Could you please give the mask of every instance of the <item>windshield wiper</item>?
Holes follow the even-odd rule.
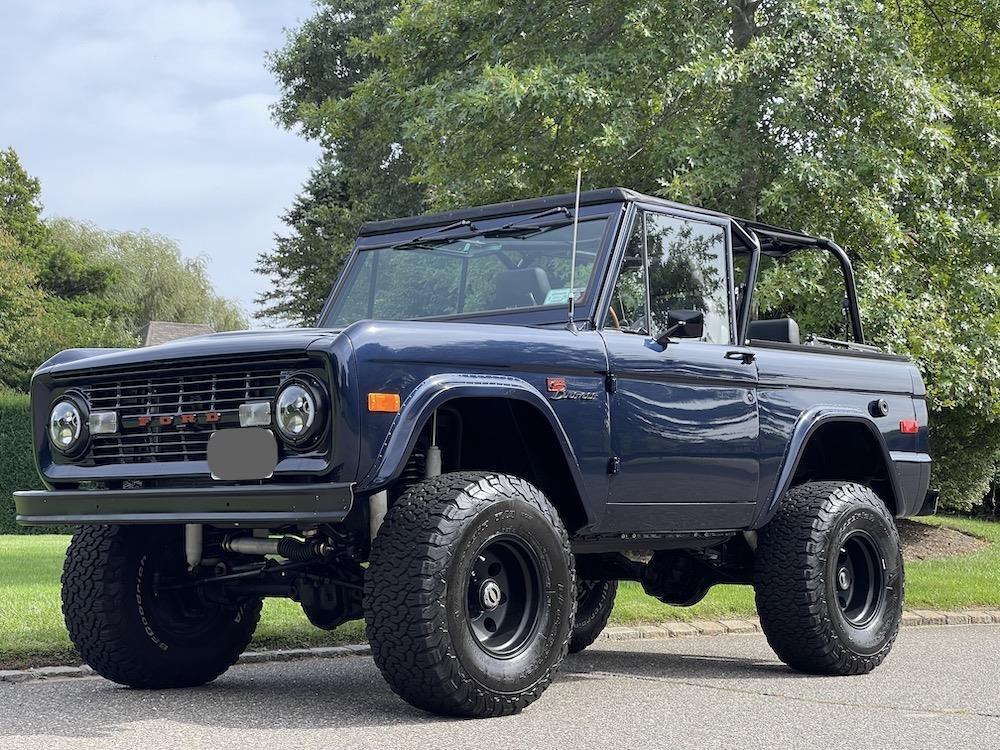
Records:
[[[566,207],[560,206],[523,219],[516,220],[495,229],[484,232],[482,236],[493,237],[508,237],[524,238],[528,236],[565,226],[572,221],[572,211]],[[552,214],[562,214],[565,220],[543,224],[530,224],[524,222],[536,221]]]
[[[462,237],[440,237],[439,235],[452,230],[462,228],[470,229],[475,233],[476,227],[470,220],[462,220],[457,222],[399,243],[392,245],[390,249],[398,249],[414,247],[433,247],[440,244],[449,242]]]
[[[518,219],[495,229],[479,233],[473,222],[465,219],[391,246],[391,249],[420,248],[431,248],[460,239],[479,236],[484,237],[511,237],[522,239],[529,236],[565,226],[572,221],[572,212],[569,208],[560,206],[529,217]],[[563,220],[541,224],[525,223],[538,220],[554,214],[562,214]],[[440,236],[445,233],[461,228],[469,229],[471,233],[455,236]]]

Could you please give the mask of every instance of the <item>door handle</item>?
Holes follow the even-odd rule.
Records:
[[[725,353],[725,358],[732,360],[739,360],[743,364],[751,364],[755,361],[756,353],[748,350],[732,350]]]

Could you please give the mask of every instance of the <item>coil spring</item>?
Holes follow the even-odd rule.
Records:
[[[422,451],[418,450],[414,450],[407,462],[401,475],[401,479],[404,486],[409,486],[423,480],[425,475],[426,459],[426,454]]]

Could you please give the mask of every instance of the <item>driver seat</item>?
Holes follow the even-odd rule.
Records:
[[[501,272],[496,277],[496,287],[494,299],[495,308],[503,309],[536,306],[543,305],[551,287],[547,274],[543,269],[536,267],[510,270]]]

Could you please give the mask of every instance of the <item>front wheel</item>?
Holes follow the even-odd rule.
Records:
[[[68,550],[62,578],[63,613],[70,637],[83,660],[100,675],[115,682],[137,688],[169,688],[197,686],[212,681],[235,663],[250,641],[262,611],[260,598],[238,605],[222,605],[203,600],[195,588],[182,587],[189,580],[184,556],[183,535],[181,527],[92,526],[78,528]]]
[[[391,688],[413,706],[439,714],[488,718],[515,713],[540,697],[564,657],[573,628],[575,597],[574,567],[567,534],[554,508],[539,490],[520,478],[499,474],[449,473],[414,485],[391,508],[373,544],[364,593],[366,629],[375,662]]]
[[[773,650],[788,665],[802,672],[838,675],[869,673],[886,658],[896,637],[902,616],[904,576],[901,548],[894,522],[882,500],[869,488],[854,483],[818,482],[797,486],[787,493],[776,516],[760,533],[755,566],[756,601],[762,627]]]

